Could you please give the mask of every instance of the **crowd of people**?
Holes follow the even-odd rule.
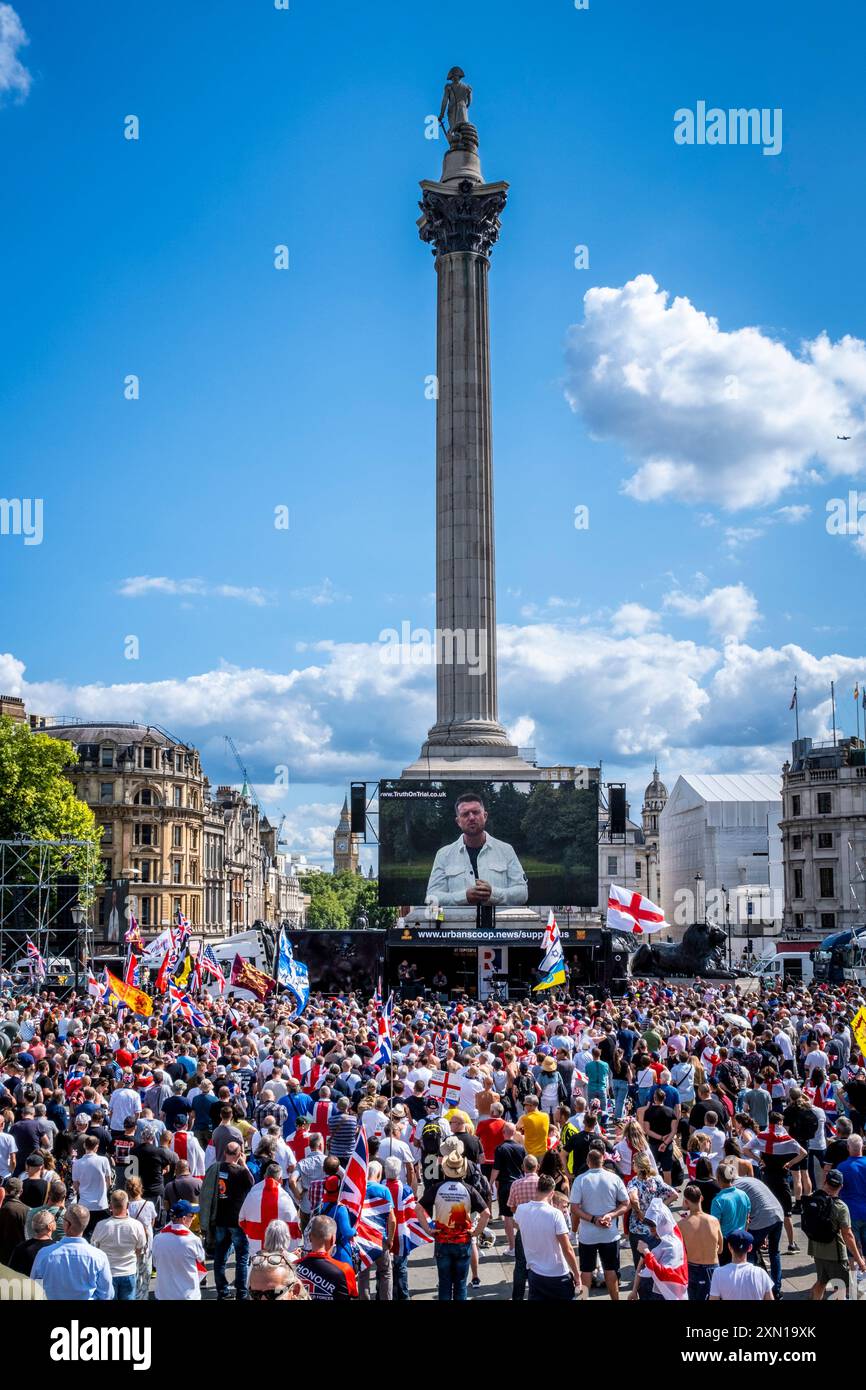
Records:
[[[0,1297],[87,1300],[199,1300],[209,1268],[216,1299],[407,1301],[422,1256],[433,1257],[440,1301],[464,1301],[481,1283],[481,1262],[494,1255],[508,1272],[512,1300],[559,1301],[605,1295],[612,1300],[771,1301],[783,1297],[782,1252],[800,1254],[811,1269],[811,1298],[854,1297],[866,1289],[866,1069],[850,1022],[864,1001],[857,987],[761,987],[739,999],[725,982],[635,981],[621,999],[587,991],[509,1003],[404,998],[392,1012],[388,1050],[382,1053],[381,999],[313,996],[300,1018],[282,995],[262,1003],[205,995],[197,1005],[203,1023],[125,1015],[87,998],[17,993],[0,1004],[0,1286]]]

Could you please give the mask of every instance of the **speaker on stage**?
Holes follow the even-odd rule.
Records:
[[[609,834],[614,835],[626,835],[626,789],[624,784],[610,784],[608,789],[609,819]]]
[[[350,790],[350,825],[351,833],[363,835],[366,840],[366,783],[352,783]]]

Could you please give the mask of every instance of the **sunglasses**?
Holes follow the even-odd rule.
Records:
[[[260,1301],[276,1301],[286,1296],[290,1290],[288,1286],[277,1289],[255,1290],[249,1290],[249,1296],[251,1300]]]

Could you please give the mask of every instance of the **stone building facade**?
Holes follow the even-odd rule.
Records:
[[[105,881],[97,891],[96,937],[104,923],[106,897],[114,880],[128,880],[133,909],[143,931],[158,931],[174,920],[179,909],[195,929],[203,926],[203,885],[202,868],[205,784],[198,751],[155,726],[134,724],[57,724],[42,720],[39,729],[74,745],[80,761],[67,770],[78,797],[89,805],[103,830],[101,847]]]
[[[866,920],[866,752],[861,738],[840,738],[834,743],[815,743],[806,737],[792,743],[792,758],[782,769],[782,851],[785,885],[784,927],[786,934],[820,939],[829,933],[863,925]]]

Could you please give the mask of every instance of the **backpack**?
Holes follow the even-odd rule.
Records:
[[[818,1131],[820,1122],[810,1105],[809,1109],[799,1107],[795,1117],[794,1136],[799,1142],[808,1141],[814,1138]]]
[[[802,1198],[802,1208],[801,1223],[804,1234],[811,1240],[819,1244],[830,1244],[838,1234],[833,1219],[834,1200],[825,1192],[821,1191]]]
[[[423,1126],[420,1137],[420,1145],[422,1154],[426,1156],[434,1155],[438,1157],[443,1137],[441,1127],[437,1121],[428,1119]]]

